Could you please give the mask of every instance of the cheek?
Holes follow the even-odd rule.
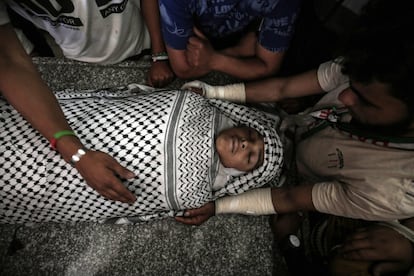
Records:
[[[228,139],[227,139],[223,136],[219,136],[215,141],[215,147],[220,159],[227,160],[229,159],[230,152]]]
[[[377,117],[383,118],[384,121],[383,124],[388,125],[393,125],[402,123],[407,120],[408,116],[408,112],[404,107],[396,108],[398,107],[394,108],[395,109],[389,108],[387,111],[389,112],[382,112],[384,113],[379,116]]]
[[[358,100],[358,97],[351,91],[352,90],[348,88],[344,90],[338,95],[338,100],[342,102],[345,106],[352,106],[356,104]]]
[[[239,163],[238,164],[238,159],[237,155],[230,154],[229,152],[225,151],[219,151],[218,149],[218,153],[220,161],[222,164],[224,166],[228,168],[236,168],[236,167]]]
[[[222,152],[218,151],[219,158],[221,163],[222,163],[222,165],[226,167],[230,167],[231,165],[231,158],[226,154]]]
[[[246,165],[244,160],[245,160],[243,156],[239,154],[231,156],[230,156],[225,160],[226,161],[221,163],[226,167],[237,169],[243,171],[247,170],[246,169],[245,167]]]

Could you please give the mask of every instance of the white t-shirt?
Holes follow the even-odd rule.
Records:
[[[34,23],[37,27],[46,31],[55,39],[56,44],[60,46],[65,57],[76,60],[95,63],[110,64],[119,62],[131,56],[139,54],[144,49],[150,49],[150,37],[141,12],[139,0],[109,0],[103,1],[81,0],[51,1],[24,1],[25,4],[21,4],[16,1],[5,0],[7,4],[15,11],[23,17]],[[5,12],[4,7],[0,7],[0,15]],[[59,3],[66,3],[60,6]]]
[[[320,212],[360,219],[385,221],[410,217],[414,217],[414,155],[412,138],[403,139],[391,139],[385,143],[375,139],[350,134],[335,127],[325,127],[297,143],[296,158],[299,173],[307,181],[315,184],[312,191],[312,198],[315,208]],[[313,110],[325,107],[342,106],[337,97],[348,84],[347,78],[340,74],[339,66],[331,62],[320,65],[318,72],[318,77],[321,87],[325,90],[331,90],[319,102]],[[302,134],[299,127],[297,134]]]

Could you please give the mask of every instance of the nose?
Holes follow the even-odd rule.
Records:
[[[347,107],[349,107],[355,105],[358,99],[358,97],[349,87],[345,89],[339,94],[338,99]]]

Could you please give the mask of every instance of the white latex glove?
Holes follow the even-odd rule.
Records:
[[[246,99],[244,83],[240,83],[227,85],[223,86],[212,86],[205,83],[201,81],[196,80],[184,84],[181,89],[189,90],[194,92],[199,93],[203,96],[210,99],[217,99],[226,100],[237,103],[245,103]]]

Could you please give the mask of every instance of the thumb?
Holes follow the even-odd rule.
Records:
[[[184,213],[184,217],[194,217],[199,215],[203,213],[198,209],[188,209],[190,210],[186,210]]]
[[[373,264],[371,268],[372,275],[377,276],[379,276],[387,274],[387,273],[400,271],[402,269],[398,262],[394,262],[379,262],[381,263]]]
[[[205,97],[210,98],[214,98],[214,96],[215,88],[212,86],[207,84],[207,83],[197,80],[193,80],[195,81],[188,82],[184,84],[181,88],[182,89],[189,90],[199,94]],[[191,89],[194,88],[199,89],[199,92],[196,90]]]
[[[194,34],[198,37],[202,39],[207,40],[207,38],[198,28],[194,26],[193,29]]]
[[[189,89],[193,87],[196,88],[200,88],[202,89],[205,84],[204,82],[198,80],[194,80],[194,81],[187,82],[181,86],[181,89]]]

